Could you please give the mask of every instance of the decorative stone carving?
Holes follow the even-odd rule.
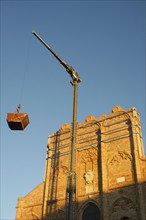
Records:
[[[125,160],[130,160],[131,162],[131,157],[128,153],[121,151],[118,152],[118,153],[113,156],[112,157],[109,161],[108,163],[111,165],[118,164],[122,161]]]
[[[126,152],[122,151],[118,151],[118,152],[109,158],[108,163],[108,177],[109,187],[111,188],[115,188],[120,185],[120,186],[123,185],[132,184],[133,182],[133,178],[132,167],[131,156]]]
[[[126,211],[130,209],[135,209],[135,208],[131,200],[124,197],[123,197],[119,199],[114,203],[114,205],[112,211],[113,212],[121,211],[122,210]]]
[[[86,172],[85,171],[84,178],[86,182],[86,184],[91,184],[93,182],[94,176],[94,172],[90,170]]]
[[[68,167],[64,165],[63,165],[62,161],[60,164],[59,173],[59,179],[65,178],[66,174],[67,176],[68,171]]]
[[[86,162],[86,161],[90,159],[91,160],[97,159],[97,150],[96,150],[93,148],[88,148],[90,149],[83,150],[81,154],[81,157],[82,161]]]
[[[136,208],[136,206],[133,201],[125,197],[120,197],[122,198],[117,199],[113,205],[111,211],[111,218],[109,219],[113,220],[117,220],[126,219],[122,217],[126,216],[129,219],[135,220],[139,219],[137,215]]]

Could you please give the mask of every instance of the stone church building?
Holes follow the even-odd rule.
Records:
[[[76,220],[146,220],[146,159],[144,155],[144,149],[142,139],[142,134],[139,114],[134,107],[125,110],[118,106],[114,106],[110,114],[106,115],[101,115],[98,119],[91,115],[87,117],[83,123],[77,123],[76,152],[76,201],[75,206]],[[44,181],[25,196],[18,199],[18,203],[16,209],[16,220],[62,220],[67,219],[66,216],[68,204],[68,182],[70,159],[71,133],[71,124],[63,124],[61,128],[56,132],[49,135],[46,162]]]

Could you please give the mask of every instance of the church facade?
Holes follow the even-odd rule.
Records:
[[[118,106],[114,106],[110,114],[106,115],[102,115],[97,119],[92,115],[88,116],[83,123],[77,123],[76,151],[75,163],[76,185],[76,199],[73,212],[76,220],[146,220],[146,159],[144,155],[144,150],[142,138],[142,134],[139,115],[137,111],[134,107],[125,110]],[[71,124],[63,124],[59,130],[49,135],[48,140],[48,145],[44,181],[24,197],[18,199],[18,203],[16,209],[16,220],[60,220],[67,219],[68,201],[68,182],[70,162],[71,134]]]

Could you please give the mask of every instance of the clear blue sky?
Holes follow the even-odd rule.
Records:
[[[57,131],[64,122],[71,122],[72,108],[72,89],[69,76],[65,70],[49,52],[31,33],[33,29],[37,31],[44,40],[70,65],[74,67],[81,77],[82,81],[79,87],[79,92],[78,121],[83,122],[86,116],[92,114],[98,118],[101,114],[109,114],[113,106],[120,105],[125,109],[135,106],[140,113],[142,126],[144,143],[145,143],[145,112],[146,108],[145,97],[145,5],[145,1],[140,0],[136,1],[115,1],[38,1],[25,1],[3,0],[1,3],[1,111],[2,109],[1,119],[1,220],[11,220],[15,218],[15,209],[18,197],[23,197],[41,182],[43,181],[47,140],[49,134],[54,131]],[[11,131],[8,127],[6,120],[6,116],[7,112],[13,112],[20,102],[22,105],[22,112],[27,112],[30,119],[30,125],[23,131]]]

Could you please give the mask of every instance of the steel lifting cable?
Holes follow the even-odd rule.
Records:
[[[25,56],[24,66],[24,70],[22,74],[22,84],[20,89],[19,102],[20,104],[23,100],[24,93],[26,81],[26,74],[28,71],[28,67],[30,55],[31,42],[31,38],[29,38],[28,41],[26,51],[26,56],[25,54],[26,58]]]

